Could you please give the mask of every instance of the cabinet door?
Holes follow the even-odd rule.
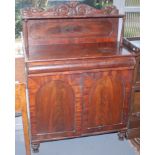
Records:
[[[78,134],[79,128],[82,125],[78,124],[80,123],[81,116],[77,113],[81,114],[80,109],[81,111],[81,99],[80,88],[79,83],[80,79],[78,75],[52,75],[48,76],[29,77],[28,82],[30,101],[30,114],[31,124],[32,140],[42,140],[42,139],[46,140],[50,139],[51,140],[55,138],[59,139],[60,138],[70,136],[74,136]]]
[[[95,132],[107,130],[116,130],[120,128],[125,127],[125,125],[127,121],[128,110],[129,98],[131,91],[131,85],[132,79],[131,72],[129,71],[102,71],[104,72],[88,73],[83,76],[84,77],[83,100],[83,110],[84,108],[83,117],[83,125],[84,133],[91,132]]]

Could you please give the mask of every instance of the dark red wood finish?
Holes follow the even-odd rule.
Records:
[[[133,41],[140,41],[140,39],[139,37],[136,37],[132,38],[124,38],[124,41],[123,41],[126,47],[127,46],[134,54],[135,52],[136,58],[136,64],[134,72],[134,80],[132,90],[132,96],[130,112],[129,123],[128,125],[127,138],[131,139],[134,138],[140,138],[140,48],[135,46],[132,42]]]
[[[28,10],[23,13],[24,25],[24,38],[26,55],[25,59],[27,68],[27,80],[29,96],[31,132],[33,148],[36,152],[40,142],[85,136],[93,135],[112,132],[123,132],[127,130],[128,117],[131,98],[131,94],[135,64],[135,54],[130,52],[130,50],[123,46],[120,42],[122,38],[118,39],[118,33],[119,19],[125,17],[119,14],[115,7],[111,7],[101,10],[97,10],[86,5],[79,5],[76,3],[70,3],[66,5],[57,6],[50,10],[44,11]],[[85,10],[82,13],[78,11],[73,13],[61,11],[54,14],[52,10],[57,10],[57,8],[70,8],[72,5],[72,12],[81,7]]]

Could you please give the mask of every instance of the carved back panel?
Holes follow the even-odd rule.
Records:
[[[74,1],[73,2],[69,2],[64,4],[64,3],[56,5],[48,9],[38,8],[27,8],[22,11],[22,15],[24,19],[34,19],[39,18],[37,19],[50,18],[65,18],[90,17],[98,17],[118,15],[118,11],[116,7],[114,6],[107,6],[101,9],[96,9],[88,5],[84,4]]]

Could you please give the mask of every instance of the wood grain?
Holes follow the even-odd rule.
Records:
[[[140,138],[140,48],[139,48],[134,45],[133,45],[132,41],[140,41],[140,38],[125,38],[123,42],[124,42],[124,46],[125,44],[136,56],[136,63],[134,71],[134,77],[133,82],[132,95],[130,111],[129,123],[128,124],[127,138],[132,139],[133,139],[134,142],[134,138]]]
[[[25,83],[26,82],[25,67],[25,61],[23,56],[21,57],[16,57],[15,60],[15,81],[22,82],[20,83]]]
[[[75,105],[74,101],[75,99],[74,97],[74,93],[71,86],[67,83],[63,81],[58,80],[54,80],[46,83],[42,86],[41,85],[38,91],[37,90],[36,99],[36,103],[37,109],[36,107],[37,131],[40,133],[44,132],[51,133],[59,132],[72,131],[74,128],[75,130],[74,123]]]
[[[104,132],[110,129],[115,128],[115,125],[118,125],[118,129],[122,127],[122,123],[125,128],[128,114],[129,102],[128,98],[130,97],[131,85],[133,70],[119,71],[94,71],[92,69],[90,73],[85,71],[81,72],[67,73],[60,72],[59,74],[43,75],[38,76],[37,74],[34,76],[29,75],[28,81],[28,85],[30,97],[31,130],[32,134],[32,139],[41,141],[40,137],[44,135],[46,138],[44,139],[58,139],[69,136],[72,137],[92,132]]]
[[[17,83],[15,89],[16,89],[15,100],[15,111],[17,112],[21,112],[22,114],[23,129],[24,131],[24,139],[25,143],[26,155],[31,155],[30,145],[30,141],[29,126],[27,112],[26,96],[26,88],[24,83]]]

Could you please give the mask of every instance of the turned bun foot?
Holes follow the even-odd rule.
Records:
[[[118,136],[119,140],[123,141],[126,137],[126,132],[124,131],[122,131],[118,133]]]
[[[38,153],[39,151],[40,144],[32,144],[32,147],[33,153]]]

